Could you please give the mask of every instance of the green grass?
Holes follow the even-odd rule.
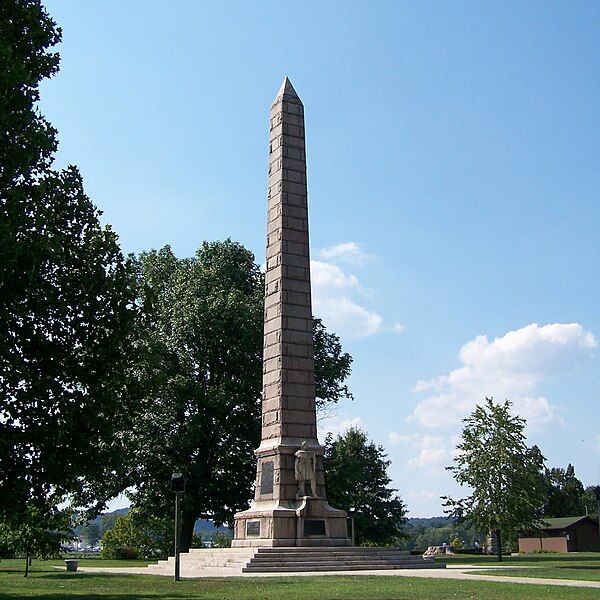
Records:
[[[514,576],[542,578],[600,581],[600,553],[571,553],[567,554],[553,553],[546,554],[530,554],[513,557],[505,557],[502,563],[498,563],[494,557],[461,555],[443,557],[435,560],[449,564],[470,564],[480,566],[486,565],[495,566],[500,564],[506,566],[518,566],[518,569],[506,569],[491,571],[474,571],[470,573],[500,576]]]
[[[500,571],[482,571],[478,570],[475,574],[498,575],[505,576],[562,579],[596,581],[600,581],[600,566],[596,565],[587,565],[583,564],[570,567],[558,564],[538,567],[519,569],[508,569]]]
[[[395,599],[399,600],[417,598],[425,600],[466,599],[470,600],[551,599],[559,598],[588,600],[600,598],[600,590],[593,589],[541,586],[528,586],[507,583],[460,581],[381,576],[346,576],[254,578],[235,578],[186,580],[176,583],[169,578],[150,576],[98,574],[94,573],[70,573],[52,567],[65,564],[60,561],[34,561],[29,579],[23,579],[23,561],[6,561],[0,562],[0,598],[14,600],[36,599],[41,600],[149,600],[153,599],[172,600],[235,600],[264,599],[303,600],[310,598],[322,600],[345,599]],[[108,566],[114,566],[114,561],[88,560],[81,563]],[[119,566],[137,566],[141,561],[116,561]]]
[[[556,563],[569,565],[581,562],[589,562],[600,566],[600,553],[592,552],[583,552],[581,553],[538,553],[524,554],[516,556],[504,556],[501,563],[498,562],[495,556],[487,555],[444,555],[436,557],[436,562],[443,562],[450,565],[455,564],[465,564],[482,566],[488,564],[492,566],[503,565],[542,566],[545,564]]]

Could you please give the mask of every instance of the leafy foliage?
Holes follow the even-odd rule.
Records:
[[[555,517],[566,517],[584,515],[586,507],[584,500],[584,487],[582,483],[575,475],[575,471],[573,466],[569,464],[566,469],[558,468],[545,469],[544,476],[547,497],[543,509],[543,516],[548,518]]]
[[[0,522],[0,546],[7,555],[25,556],[25,577],[28,573],[30,559],[34,557],[45,559],[58,556],[60,552],[62,542],[70,538],[71,522],[72,513],[67,509],[60,510],[56,505],[48,504],[43,508],[29,503],[21,517],[21,521],[17,523],[13,520],[5,522]]]
[[[219,531],[214,535],[212,542],[212,547],[217,548],[227,548],[231,547],[232,537],[231,535],[227,535]]]
[[[182,504],[182,548],[189,544],[194,523],[198,517],[213,518],[219,525],[228,520],[234,512],[245,507],[247,494],[253,480],[253,450],[259,437],[261,374],[260,364],[262,317],[262,278],[251,253],[238,244],[228,241],[223,243],[204,243],[192,259],[177,259],[169,247],[143,254],[138,259],[137,266],[146,318],[145,361],[138,366],[139,379],[148,383],[148,392],[141,404],[132,443],[136,490],[132,497],[134,504],[148,515],[173,514],[173,498],[169,484],[172,471],[182,472],[188,481]]]
[[[47,51],[60,40],[61,32],[37,0],[7,0],[0,4],[0,246],[3,255],[0,264],[0,516],[19,523],[32,505],[42,515],[48,496],[51,504],[68,493],[78,494],[84,504],[99,492],[95,484],[112,480],[119,461],[120,448],[114,432],[126,417],[123,389],[130,335],[135,323],[130,271],[120,251],[114,231],[99,224],[99,213],[84,192],[81,176],[74,166],[55,172],[51,167],[57,145],[56,130],[36,111],[40,81],[58,72],[59,54]]]
[[[102,549],[101,554],[104,558],[117,559],[152,558],[163,557],[173,553],[173,536],[172,523],[169,519],[153,517],[143,517],[133,509],[126,515],[117,517],[112,528],[104,532],[102,539]]]
[[[210,518],[218,525],[232,521],[234,513],[247,507],[255,475],[254,449],[260,441],[264,280],[252,253],[239,244],[227,240],[223,242],[204,243],[193,258],[177,259],[169,247],[142,254],[136,262],[140,294],[139,302],[144,308],[143,360],[137,366],[137,380],[147,389],[136,416],[136,425],[130,440],[133,480],[137,490],[131,495],[135,506],[148,515],[172,514],[173,496],[169,489],[171,473],[182,472],[188,481],[182,504],[182,550],[189,545],[194,524],[197,518]],[[335,402],[349,393],[343,382],[349,373],[351,358],[342,352],[338,338],[327,332],[321,322],[315,322],[317,386],[325,401]]]
[[[510,414],[511,403],[507,401],[498,405],[490,398],[486,398],[485,405],[476,407],[473,413],[463,421],[462,441],[457,447],[458,453],[454,460],[455,464],[447,468],[453,473],[458,483],[472,488],[472,494],[464,499],[457,500],[445,498],[448,511],[453,517],[470,522],[482,531],[493,531],[497,538],[498,560],[502,560],[502,535],[518,529],[535,528],[545,497],[545,489],[540,475],[544,465],[544,458],[536,446],[529,448],[525,443],[524,429],[526,420]]]
[[[99,523],[92,521],[84,526],[81,537],[84,543],[89,547],[94,548],[102,538],[103,533]]]
[[[582,496],[582,500],[584,507],[584,514],[588,514],[588,515],[596,518],[600,517],[599,511],[600,507],[600,486],[587,486]]]
[[[314,359],[317,409],[322,409],[343,399],[353,400],[353,396],[348,387],[344,382],[349,375],[351,370],[352,358],[350,354],[342,352],[340,338],[336,335],[327,331],[321,320],[315,317],[313,325],[314,351]]]
[[[324,459],[325,482],[329,501],[335,507],[348,511],[352,508],[355,513],[356,543],[360,545],[387,545],[403,535],[406,508],[400,498],[395,494],[396,490],[389,487],[391,480],[387,473],[387,469],[390,464],[382,446],[377,446],[367,439],[365,432],[353,426],[335,439],[330,433],[326,439]]]
[[[408,519],[404,529],[405,539],[399,540],[398,545],[405,550],[411,550],[416,549],[425,550],[430,546],[440,546],[445,543],[449,544],[457,537],[465,548],[474,548],[476,542],[482,545],[487,535],[476,530],[473,526],[466,522],[459,523],[447,517],[425,519],[416,518]]]

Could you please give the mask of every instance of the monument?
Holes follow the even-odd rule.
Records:
[[[408,568],[436,568],[445,566],[394,548],[352,547],[347,535],[346,512],[330,507],[326,499],[322,457],[324,449],[317,440],[309,252],[305,143],[303,106],[290,81],[286,77],[271,108],[270,120],[267,248],[263,369],[262,425],[261,443],[257,449],[257,474],[254,500],[248,510],[236,514],[232,548],[193,549],[181,555],[183,577],[238,575],[244,573],[264,573],[385,570]],[[174,572],[174,557],[147,568],[149,573],[166,575]]]
[[[327,504],[322,459],[324,449],[317,440],[309,248],[304,107],[287,76],[270,108],[268,204],[264,320],[262,427],[261,444],[255,452],[258,460],[254,502],[249,509],[236,514],[233,547],[328,546],[350,546],[347,531],[346,513]]]

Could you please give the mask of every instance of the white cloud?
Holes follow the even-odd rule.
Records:
[[[375,311],[367,309],[351,296],[363,292],[357,278],[353,275],[349,275],[336,265],[319,261],[311,261],[311,276],[313,292],[313,311],[316,316],[323,319],[326,326],[332,331],[343,337],[356,339],[379,333],[384,330],[384,324],[383,317]]]
[[[527,420],[527,427],[534,430],[543,429],[547,425],[555,423],[564,425],[564,420],[559,415],[556,407],[552,405],[545,397],[539,396],[535,397],[518,397],[514,398],[514,413]]]
[[[362,250],[359,244],[355,242],[346,242],[331,247],[325,248],[320,252],[320,257],[327,260],[338,260],[349,263],[359,265],[363,264],[370,256]]]
[[[396,333],[402,333],[405,329],[405,327],[401,324],[397,322],[389,329],[392,331]]]
[[[421,468],[445,465],[448,464],[451,458],[451,450],[445,437],[438,436],[424,435],[419,444],[419,452],[417,456],[407,461],[407,465],[412,468]]]
[[[361,288],[357,278],[353,275],[347,275],[339,266],[329,263],[313,260],[311,262],[311,278],[313,289],[318,289],[321,293],[325,291],[342,290],[346,291],[351,290],[361,291]]]
[[[593,334],[584,330],[579,323],[564,324],[558,323],[541,326],[535,323],[506,334],[490,342],[486,336],[479,336],[462,347],[458,355],[463,365],[449,373],[432,379],[417,381],[413,389],[415,393],[434,392],[430,396],[419,402],[409,419],[428,427],[454,426],[473,409],[476,403],[483,401],[485,396],[493,396],[500,400],[508,398],[514,401],[516,410],[523,416],[531,420],[530,425],[543,426],[560,420],[555,408],[544,397],[534,394],[543,381],[556,374],[568,372],[590,356],[598,344]]]
[[[390,444],[396,445],[408,443],[412,442],[419,438],[417,434],[412,434],[402,435],[396,432],[390,432],[388,435],[388,440]]]
[[[383,319],[380,315],[361,306],[348,297],[343,296],[318,299],[317,297],[314,302],[314,314],[323,319],[328,328],[343,337],[356,339],[368,336],[382,331]]]

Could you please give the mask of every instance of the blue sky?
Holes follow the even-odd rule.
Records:
[[[599,338],[600,262],[599,225],[600,5],[596,3],[462,2],[141,2],[50,0],[45,5],[63,29],[61,73],[42,87],[41,110],[60,131],[59,165],[74,163],[80,167],[88,193],[119,234],[124,251],[137,252],[170,243],[179,256],[191,255],[203,240],[234,238],[253,250],[259,262],[264,260],[267,164],[268,108],[284,76],[288,74],[305,105],[307,140],[314,310],[341,339],[356,361],[350,382],[357,400],[344,403],[323,428],[338,431],[356,422],[388,450],[394,482],[414,517],[441,514],[440,494],[460,493],[443,467],[450,464],[461,420],[484,395],[513,398],[518,412],[529,419],[529,442],[539,444],[551,467],[573,463],[584,484],[600,484]]]

